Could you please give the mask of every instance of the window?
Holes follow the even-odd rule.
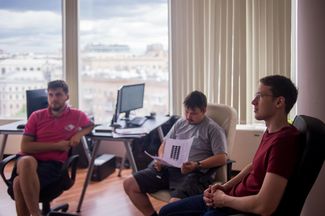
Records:
[[[81,109],[94,116],[96,123],[107,123],[111,120],[115,107],[117,91],[122,85],[141,83],[145,82],[145,91],[144,108],[137,111],[138,115],[146,115],[153,111],[162,114],[168,114],[168,9],[167,0],[151,1],[141,1],[127,0],[121,1],[109,0],[105,1],[93,0],[80,0],[80,81],[81,79],[79,100]]]
[[[47,82],[54,79],[63,78],[62,67],[62,22],[61,1],[55,0],[25,0],[23,1],[15,0],[9,1],[0,1],[0,66],[1,70],[0,79],[0,89],[4,89],[0,93],[0,118],[19,118],[26,117],[25,105],[26,101],[18,98],[25,98],[25,89],[30,89],[29,85],[35,88],[42,88],[46,87]],[[10,109],[6,109],[4,104],[9,104]],[[17,104],[15,107],[11,104]]]
[[[138,115],[145,115],[152,111],[162,114],[168,113],[169,101],[172,105],[171,114],[181,114],[183,98],[191,91],[197,89],[206,93],[209,102],[229,104],[237,110],[240,123],[254,123],[254,117],[250,107],[250,102],[254,94],[259,78],[268,74],[279,73],[290,77],[290,39],[291,35],[290,16],[290,1],[284,1],[265,4],[249,1],[205,1],[187,0],[179,1],[157,0],[105,0],[79,0],[80,18],[71,21],[62,10],[62,1],[66,6],[73,2],[73,10],[77,10],[78,1],[42,0],[9,1],[0,1],[0,90],[0,117],[25,117],[25,90],[44,87],[49,80],[58,79],[66,79],[70,85],[70,103],[74,99],[80,103],[72,103],[95,117],[96,123],[109,122],[115,108],[117,90],[123,85],[146,82],[144,107]],[[79,65],[67,58],[66,63],[72,63],[72,67],[62,66],[62,50],[72,50],[70,45],[63,48],[62,33],[62,20],[67,20],[71,27],[77,26],[79,20],[79,57]],[[172,43],[168,51],[168,7],[170,16],[170,32]],[[15,103],[16,94],[20,99],[16,102],[22,105],[18,108],[9,109],[9,104]],[[173,72],[169,73],[169,51]],[[70,42],[77,42],[76,35],[70,36]],[[62,72],[66,67],[69,73],[64,76]],[[74,14],[69,7],[68,14]],[[65,57],[71,56],[69,52]],[[72,72],[74,76],[69,76]]]

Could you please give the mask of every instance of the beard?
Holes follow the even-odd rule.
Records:
[[[50,107],[52,111],[57,112],[63,109],[65,105],[64,103],[64,105],[54,104],[54,105]]]

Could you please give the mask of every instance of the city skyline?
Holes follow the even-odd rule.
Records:
[[[167,52],[162,50],[162,46],[158,44],[154,44],[147,47],[148,51],[145,55],[126,55],[114,49],[107,52],[91,52],[83,54],[80,69],[81,86],[80,91],[80,108],[93,116],[98,123],[107,123],[113,114],[116,100],[116,92],[122,85],[140,83],[146,82],[146,87],[144,103],[144,108],[137,111],[138,114],[145,115],[153,111],[165,115],[168,111],[168,57]],[[25,90],[32,89],[45,88],[48,81],[55,79],[62,79],[62,65],[60,59],[54,56],[36,55],[16,55],[12,57],[9,55],[5,58],[0,59],[0,117],[24,117],[26,109],[25,106],[26,101],[25,96]],[[125,46],[117,46],[117,48],[125,49]]]

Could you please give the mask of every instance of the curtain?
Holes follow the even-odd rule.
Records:
[[[209,103],[227,104],[235,108],[238,113],[239,123],[250,123],[254,121],[252,109],[250,103],[258,85],[259,78],[272,74],[280,74],[290,77],[290,60],[291,4],[290,0],[170,0],[170,48],[171,52],[170,97],[171,110],[173,114],[181,114],[183,108],[182,103],[185,96],[193,90],[200,90],[206,94]]]

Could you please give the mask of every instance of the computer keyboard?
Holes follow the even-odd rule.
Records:
[[[133,119],[129,121],[129,124],[133,125],[140,126],[143,124],[144,124],[144,122],[148,119],[145,117],[134,117]]]

